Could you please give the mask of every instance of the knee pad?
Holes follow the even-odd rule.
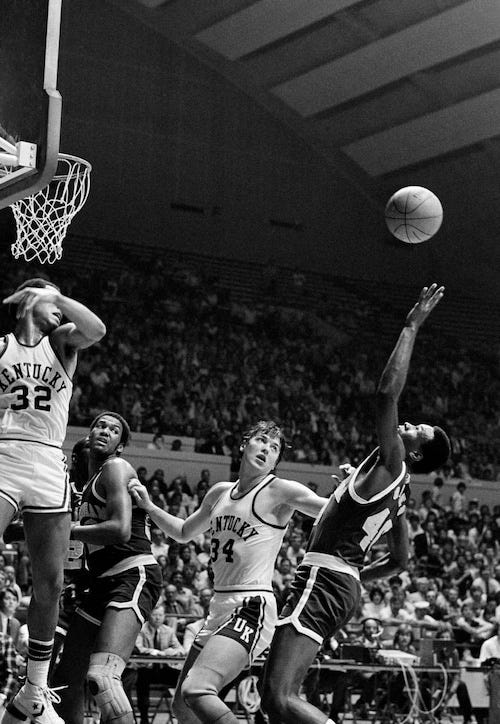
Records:
[[[91,654],[87,679],[90,692],[94,698],[105,722],[118,719],[132,713],[132,708],[123,688],[121,678],[125,663],[121,657],[106,653]]]

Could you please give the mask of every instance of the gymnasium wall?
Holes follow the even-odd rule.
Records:
[[[273,256],[279,264],[340,275],[419,284],[435,277],[452,285],[456,277],[431,243],[417,253],[390,238],[383,221],[381,199],[370,200],[286,126],[256,102],[200,62],[103,0],[73,0],[64,4],[61,43],[59,84],[63,97],[62,151],[81,154],[93,163],[92,191],[86,205],[70,227],[74,233],[183,249],[215,255],[262,262]],[[171,203],[192,206],[191,210],[171,209]],[[280,227],[282,221],[297,228]]]

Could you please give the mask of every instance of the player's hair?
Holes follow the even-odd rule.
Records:
[[[51,286],[55,288],[60,292],[60,288],[54,283],[47,279],[41,277],[37,277],[26,280],[16,288],[15,292],[21,291],[23,289],[29,287],[44,288],[47,286]]]
[[[276,466],[280,461],[284,451],[287,446],[287,442],[281,428],[272,420],[260,420],[254,425],[247,429],[243,434],[242,440],[240,448],[243,449],[251,438],[260,433],[266,434],[273,438],[279,439],[280,451],[276,462]]]
[[[90,425],[90,430],[92,430],[100,419],[104,416],[110,416],[115,418],[121,422],[122,428],[122,432],[120,440],[120,443],[125,446],[128,444],[131,434],[129,425],[125,419],[119,414],[115,412],[111,411],[103,411],[96,416]]]
[[[27,287],[45,288],[47,286],[51,286],[60,291],[60,288],[55,284],[47,279],[41,277],[37,277],[26,280],[21,284],[17,287],[13,293],[16,293]],[[17,303],[12,303],[8,305],[9,307],[9,314],[12,319],[16,321]]]
[[[413,473],[429,473],[439,468],[446,463],[450,455],[451,450],[450,441],[447,435],[441,427],[433,426],[434,434],[433,439],[423,443],[420,450],[422,454],[422,458],[416,461],[411,464],[411,469]]]

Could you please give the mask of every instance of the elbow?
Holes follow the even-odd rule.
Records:
[[[94,341],[97,342],[99,341],[106,335],[107,331],[106,325],[100,319],[99,322],[96,326],[95,332],[92,336]]]
[[[379,408],[387,404],[388,401],[396,400],[398,396],[393,386],[389,380],[385,381],[381,380],[377,388],[376,395],[376,401]]]
[[[121,527],[118,529],[116,538],[117,538],[116,542],[119,543],[126,543],[130,541],[131,535],[131,530],[129,526],[125,526],[127,527]]]
[[[393,564],[394,569],[394,573],[399,573],[403,571],[407,568],[408,560],[408,555],[407,551],[399,551],[391,556],[391,560]]]

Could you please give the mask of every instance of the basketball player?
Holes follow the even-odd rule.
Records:
[[[100,413],[91,425],[89,436],[89,480],[83,491],[78,523],[72,523],[71,538],[84,542],[86,563],[89,573],[89,589],[71,621],[60,661],[54,677],[54,684],[68,686],[61,689],[61,702],[58,708],[67,724],[82,724],[84,709],[84,682],[87,677],[89,689],[101,711],[101,720],[125,724],[134,723],[132,708],[122,686],[121,675],[130,656],[141,628],[159,599],[162,581],[160,567],[152,555],[147,514],[133,503],[127,488],[128,482],[136,478],[136,471],[121,455],[130,435],[129,426],[121,416],[113,412]]]
[[[333,635],[346,624],[356,609],[360,596],[360,583],[387,576],[405,568],[408,554],[407,528],[404,513],[408,494],[408,471],[428,473],[446,462],[450,452],[449,439],[440,428],[424,424],[398,424],[398,401],[405,384],[416,335],[421,325],[443,296],[444,288],[435,285],[423,288],[418,301],[407,316],[403,330],[382,374],[378,387],[376,427],[379,446],[355,469],[335,491],[313,526],[306,553],[296,572],[289,596],[281,613],[264,674],[263,705],[271,722],[325,724],[328,716],[299,697],[299,688],[324,639]],[[363,568],[365,556],[377,540],[386,533],[389,554]]]
[[[52,707],[53,696],[46,685],[63,582],[63,563],[68,545],[70,524],[68,479],[62,445],[66,432],[69,403],[72,391],[72,378],[76,367],[78,350],[88,347],[102,338],[106,331],[103,322],[84,305],[63,295],[57,287],[45,279],[37,278],[24,282],[14,293],[3,300],[16,314],[16,330],[0,339],[0,536],[16,513],[21,512],[32,567],[33,589],[28,615],[29,642],[26,682],[8,707],[12,716],[21,719],[31,718],[43,724],[63,724]],[[63,316],[70,321],[61,324]]]
[[[134,481],[129,487],[138,504],[147,511],[155,523],[169,536],[184,543],[209,529],[211,533],[211,561],[214,577],[214,596],[210,604],[208,618],[192,645],[179,680],[174,699],[174,713],[182,724],[200,721],[207,723],[233,721],[232,713],[219,696],[220,691],[270,644],[277,618],[276,603],[272,587],[274,564],[283,539],[286,527],[295,510],[315,517],[326,501],[298,482],[279,478],[273,474],[285,447],[283,432],[271,421],[261,421],[245,433],[241,447],[242,457],[238,480],[234,482],[221,482],[209,489],[199,508],[185,520],[177,518],[153,505],[144,486]]]

